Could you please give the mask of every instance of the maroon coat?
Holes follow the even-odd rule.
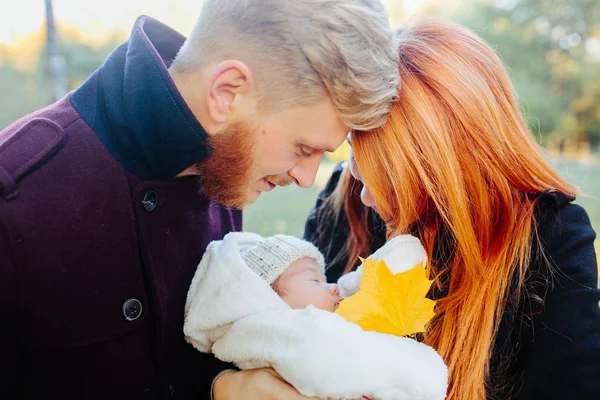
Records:
[[[210,382],[221,365],[210,356],[201,355],[185,342],[182,331],[184,305],[189,283],[208,242],[221,238],[229,231],[241,229],[241,213],[226,209],[205,198],[195,178],[167,179],[207,154],[204,132],[178,94],[165,68],[184,40],[181,36],[151,19],[139,19],[129,41],[114,52],[105,64],[79,89],[62,100],[19,121],[0,133],[0,399],[155,399],[162,398],[199,399],[208,397]]]

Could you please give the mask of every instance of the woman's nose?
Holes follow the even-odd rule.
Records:
[[[339,291],[339,286],[336,284],[329,284],[329,291],[332,295],[339,296],[340,290]]]

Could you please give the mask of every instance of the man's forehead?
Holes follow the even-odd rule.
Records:
[[[326,142],[324,141],[312,141],[308,139],[301,143],[314,149],[329,152],[334,152],[342,143],[336,140],[335,142],[331,139]],[[346,140],[347,140],[349,133],[346,136]]]

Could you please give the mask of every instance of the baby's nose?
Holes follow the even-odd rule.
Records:
[[[339,296],[340,290],[339,291],[339,286],[336,284],[329,284],[329,292],[333,295]]]

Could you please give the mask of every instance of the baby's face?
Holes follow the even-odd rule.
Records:
[[[284,301],[291,307],[295,309],[300,309],[312,305],[317,308],[332,312],[336,310],[341,300],[339,293],[339,287],[335,284],[328,284],[325,275],[320,271],[318,266],[315,261],[309,258],[302,258],[291,265],[280,277],[276,283],[276,290]]]

